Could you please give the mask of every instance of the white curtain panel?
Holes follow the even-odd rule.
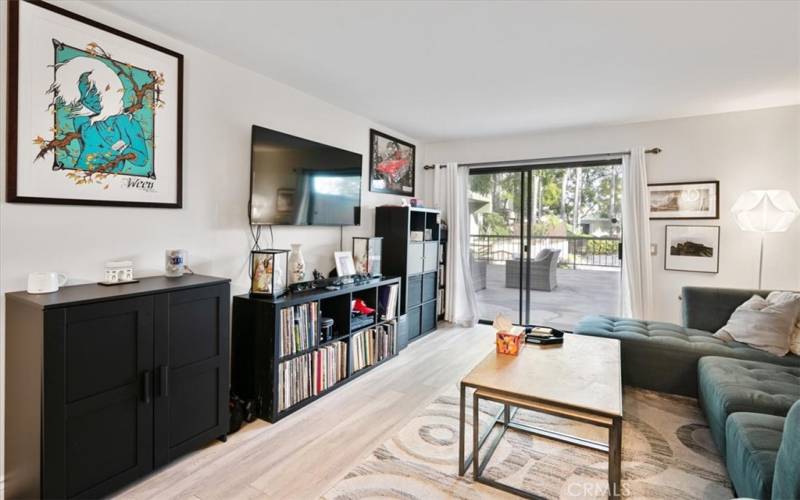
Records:
[[[441,210],[443,219],[448,223],[448,236],[445,313],[445,320],[463,326],[474,326],[478,319],[478,308],[471,278],[469,236],[469,169],[460,167],[455,163],[448,163],[444,169],[437,164],[434,169],[426,171],[424,178],[426,183],[425,190],[429,205]]]
[[[639,319],[653,319],[653,283],[650,244],[649,200],[644,147],[632,148],[630,157],[624,156],[622,166],[623,187],[622,216],[623,229],[622,234],[623,253],[622,266],[622,315]]]

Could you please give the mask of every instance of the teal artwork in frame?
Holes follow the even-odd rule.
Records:
[[[9,1],[9,52],[8,93],[9,99],[7,165],[7,200],[11,202],[180,208],[182,204],[182,137],[183,55],[150,42],[39,0]]]
[[[126,175],[156,178],[153,155],[155,109],[164,103],[159,100],[159,83],[163,83],[156,72],[142,69],[111,58],[97,44],[91,44],[84,50],[68,46],[54,39],[53,44],[55,60],[53,85],[54,139],[60,146],[54,148],[54,168],[81,171],[73,176],[77,181],[85,178],[85,174],[98,173]],[[47,152],[46,148],[40,154],[43,158]],[[76,137],[66,143],[66,137]]]

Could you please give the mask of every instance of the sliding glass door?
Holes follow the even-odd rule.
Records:
[[[590,162],[471,170],[471,222],[472,276],[478,299],[481,320],[491,322],[499,312],[522,324],[541,324],[571,330],[580,318],[588,314],[615,314],[619,312],[621,210],[622,190],[619,162],[614,159]]]
[[[526,258],[525,252],[526,214],[523,185],[528,173],[522,171],[502,170],[495,171],[482,170],[470,172],[470,223],[471,269],[473,284],[478,300],[480,320],[491,322],[499,312],[517,322],[523,322],[525,307],[523,295],[519,293],[522,275],[520,265]],[[509,280],[513,282],[513,286],[507,286]]]

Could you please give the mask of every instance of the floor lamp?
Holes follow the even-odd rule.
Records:
[[[731,210],[740,228],[745,231],[761,233],[759,269],[758,278],[758,288],[762,289],[762,278],[764,254],[764,241],[766,233],[781,232],[786,232],[794,220],[800,212],[798,206],[790,193],[784,190],[751,190],[740,195]]]

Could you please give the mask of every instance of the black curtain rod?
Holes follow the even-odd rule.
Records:
[[[551,160],[557,160],[562,158],[541,158],[543,159],[527,160],[522,160],[510,162],[493,162],[473,163],[459,164],[458,167],[490,166],[494,163],[501,164],[515,163],[521,166],[527,161],[534,162],[539,162]],[[626,154],[630,154],[630,151],[625,151],[623,152],[582,155],[569,157],[563,157],[564,163],[574,163],[578,161],[570,161],[569,158],[577,159],[583,157],[616,156]],[[662,152],[662,148],[657,147],[645,150],[645,154],[652,154],[656,155]],[[435,165],[425,165],[423,168],[427,170],[435,168]],[[440,165],[440,168],[444,168],[447,165]]]

